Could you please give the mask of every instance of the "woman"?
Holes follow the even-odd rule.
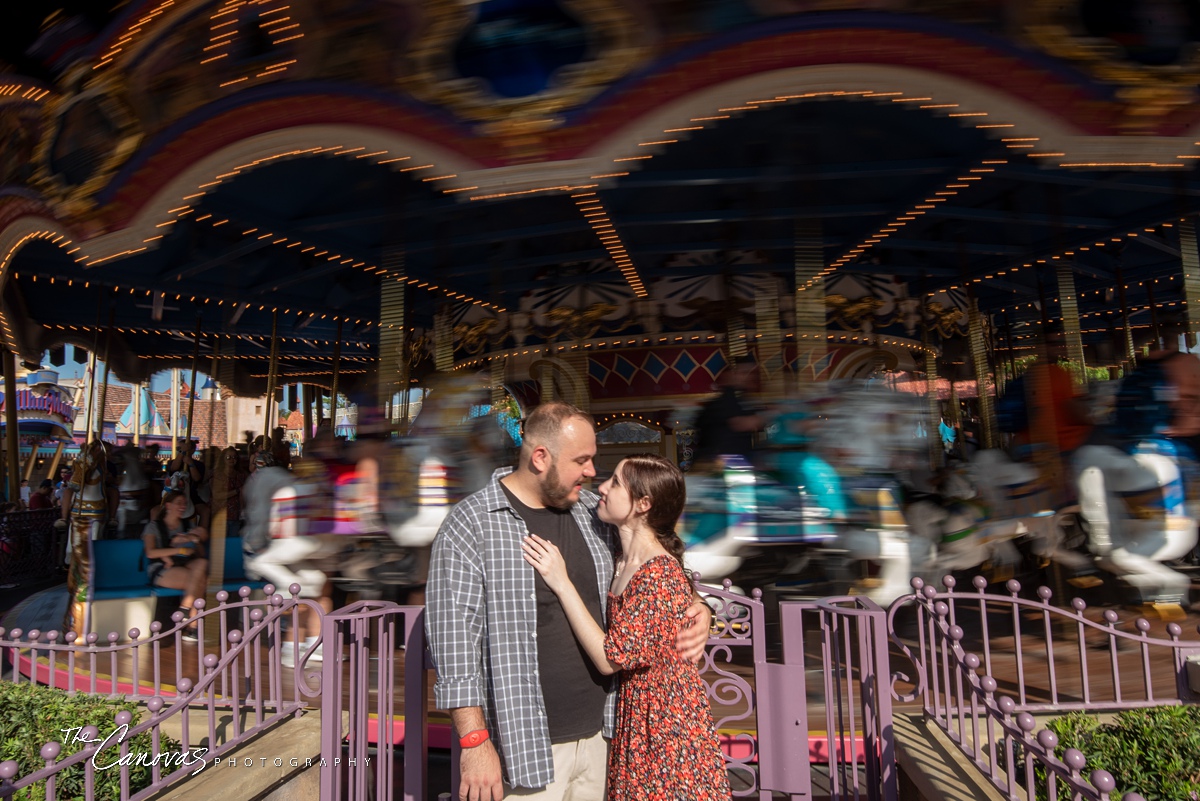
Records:
[[[202,527],[189,525],[184,518],[188,505],[188,499],[183,493],[170,491],[165,494],[157,515],[145,527],[143,537],[147,556],[150,560],[149,571],[152,583],[157,586],[182,590],[184,594],[180,609],[190,618],[194,612],[192,605],[196,597],[203,597],[206,592],[208,561],[205,557],[204,544],[208,534]],[[184,631],[184,639],[195,639],[195,623],[193,620]]]
[[[649,798],[704,800],[730,798],[730,789],[705,689],[696,666],[681,657],[674,647],[676,634],[694,595],[682,561],[683,545],[674,530],[686,499],[683,475],[675,465],[659,456],[639,455],[622,460],[611,478],[599,487],[598,516],[619,529],[622,555],[618,561],[608,599],[608,635],[594,621],[568,576],[561,554],[554,545],[532,534],[524,540],[525,557],[559,598],[577,639],[602,674],[620,673],[616,731],[609,750],[608,800]]]

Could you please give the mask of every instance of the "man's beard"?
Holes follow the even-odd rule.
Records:
[[[562,484],[556,464],[552,463],[546,475],[546,479],[541,488],[542,501],[544,505],[551,508],[564,509],[569,508],[574,502],[569,498],[575,487]]]

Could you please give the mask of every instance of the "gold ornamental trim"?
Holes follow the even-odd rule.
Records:
[[[453,62],[454,48],[475,21],[477,6],[456,0],[429,0],[424,34],[413,46],[409,56],[412,71],[400,81],[404,88],[423,101],[448,108],[464,119],[480,124],[483,135],[538,138],[541,134],[562,124],[561,113],[585,103],[646,59],[651,51],[634,14],[622,4],[604,0],[559,0],[565,10],[581,22],[588,40],[589,60],[561,68],[555,75],[555,84],[536,94],[519,98],[507,98],[492,94],[480,79],[458,77]]]
[[[141,126],[126,93],[126,86],[118,79],[105,77],[78,92],[56,96],[48,102],[44,113],[46,123],[36,150],[34,174],[30,183],[43,192],[62,217],[79,220],[93,216],[97,209],[95,197],[111,180],[115,174],[137,149],[143,138]],[[72,157],[93,159],[95,164],[90,174],[78,184],[69,183],[61,172],[61,160]],[[95,115],[100,115],[115,131],[111,137],[104,131],[95,127]]]
[[[1183,45],[1179,62],[1159,66],[1142,64],[1125,57],[1122,46],[1115,41],[1090,35],[1080,27],[1078,16],[1080,3],[1064,3],[1059,0],[1027,0],[1025,36],[1035,46],[1053,56],[1073,62],[1099,80],[1116,86],[1116,96],[1122,107],[1124,127],[1136,129],[1153,127],[1163,117],[1200,99],[1196,88],[1200,83],[1200,49],[1195,43]]]

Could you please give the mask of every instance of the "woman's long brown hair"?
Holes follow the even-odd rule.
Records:
[[[684,545],[675,530],[686,501],[686,488],[683,473],[674,463],[660,456],[651,454],[638,454],[624,458],[622,478],[633,503],[642,498],[648,498],[651,504],[646,516],[646,522],[666,550],[677,560],[687,577],[691,578],[683,564]]]

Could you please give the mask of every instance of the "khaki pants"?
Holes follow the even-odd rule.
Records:
[[[545,788],[534,789],[520,788],[506,788],[506,797],[517,797],[539,801],[601,801],[605,798],[608,744],[600,732],[587,739],[552,745],[552,751],[555,780]]]

